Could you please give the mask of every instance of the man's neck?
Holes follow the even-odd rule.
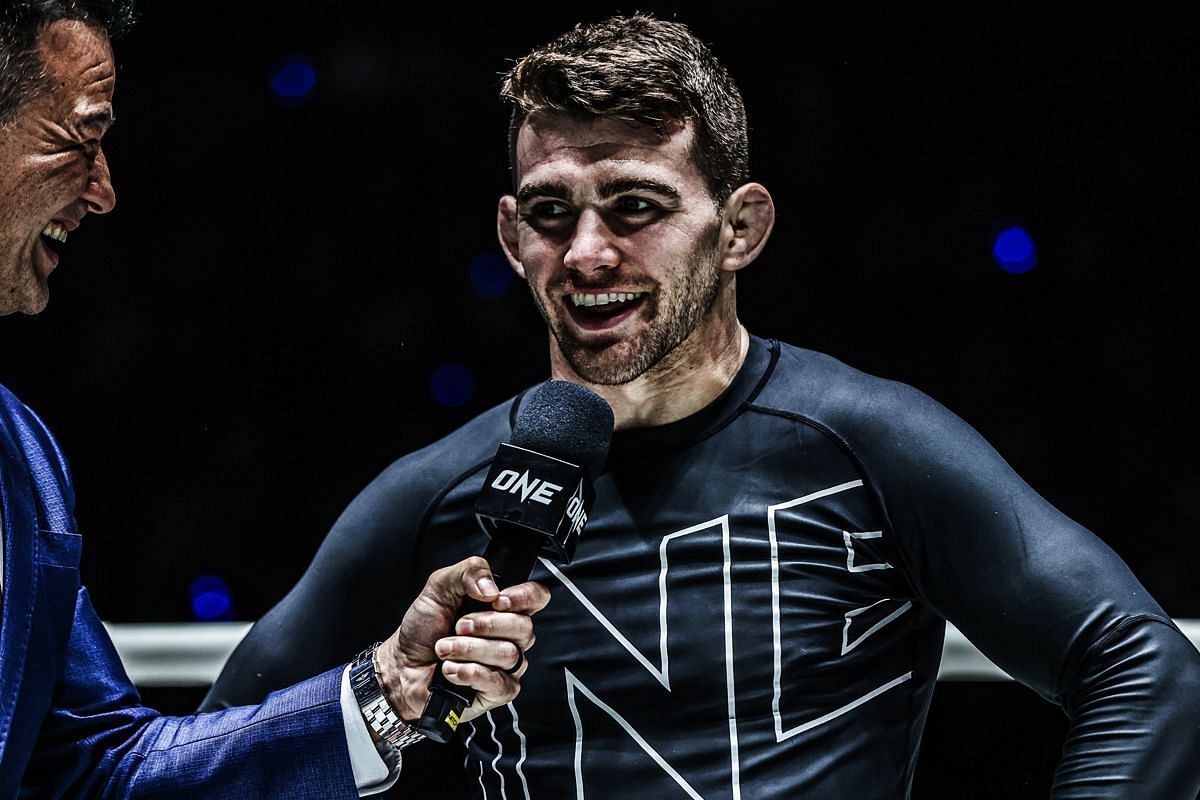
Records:
[[[649,371],[633,381],[619,385],[597,385],[581,380],[561,357],[551,359],[553,379],[569,380],[587,386],[604,398],[613,408],[616,430],[664,425],[684,418],[702,409],[718,397],[731,383],[745,361],[749,348],[749,333],[735,318],[731,327],[715,338],[692,336]]]

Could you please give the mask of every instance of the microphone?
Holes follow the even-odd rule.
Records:
[[[592,482],[605,464],[615,422],[610,405],[595,392],[572,382],[549,380],[537,386],[515,418],[510,442],[501,443],[475,502],[475,517],[490,540],[482,556],[487,560],[499,589],[526,581],[540,555],[561,563],[570,562],[596,496]],[[440,660],[430,684],[430,695],[415,728],[433,741],[446,742],[454,735],[464,709],[474,700],[475,689],[451,683],[443,674]],[[489,604],[466,597],[459,608],[456,619],[470,612],[491,609]]]

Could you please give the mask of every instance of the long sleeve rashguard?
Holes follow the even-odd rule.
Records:
[[[949,620],[1007,673],[1063,709],[1070,721],[1052,797],[1194,800],[1200,786],[1200,654],[1108,545],[1048,503],[967,423],[915,388],[862,373],[826,355],[754,337],[746,361],[728,390],[702,411],[670,425],[616,432],[595,503],[571,564],[542,560],[531,576],[552,588],[553,600],[536,618],[537,641],[518,699],[464,727],[466,779],[477,797],[907,798]],[[385,634],[431,570],[482,550],[486,541],[471,511],[498,443],[506,441],[524,393],[386,468],[342,514],[298,586],[252,628],[206,699],[205,708],[250,702],[300,676],[333,664],[354,642]]]

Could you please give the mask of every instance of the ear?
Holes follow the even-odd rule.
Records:
[[[505,195],[499,199],[497,221],[497,231],[501,246],[510,264],[516,273],[522,278],[526,277],[524,268],[520,260],[518,233],[516,197],[512,195]]]
[[[745,267],[755,259],[765,245],[774,224],[775,214],[773,200],[765,187],[757,183],[747,183],[736,189],[725,204],[725,223],[723,227],[721,269],[732,272]]]

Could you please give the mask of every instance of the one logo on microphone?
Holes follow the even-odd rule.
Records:
[[[563,489],[563,486],[540,479],[531,477],[528,469],[523,473],[519,473],[513,470],[505,469],[498,474],[491,484],[493,488],[513,494],[520,494],[522,502],[531,501],[546,505],[550,505],[555,494]],[[577,523],[577,527],[581,527],[581,523]]]
[[[577,486],[575,491],[568,501],[566,511],[567,516],[571,523],[571,527],[568,536],[578,536],[581,532],[588,519],[583,492],[583,482],[581,481]]]

